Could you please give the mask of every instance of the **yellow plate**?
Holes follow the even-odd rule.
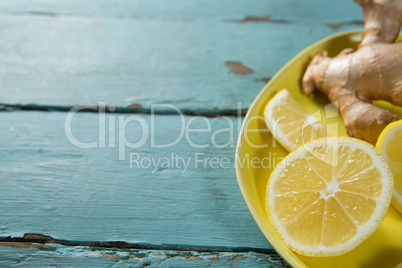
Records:
[[[341,256],[333,257],[306,257],[297,254],[288,249],[280,239],[267,217],[265,210],[265,198],[267,181],[273,169],[287,153],[275,140],[267,130],[263,116],[264,107],[273,95],[283,88],[287,88],[306,112],[311,113],[319,111],[316,115],[320,114],[322,119],[321,123],[331,128],[331,132],[338,131],[339,136],[346,136],[342,120],[334,106],[330,105],[326,96],[317,93],[314,99],[301,94],[301,79],[305,69],[314,55],[327,49],[330,57],[338,54],[342,49],[351,47],[356,49],[362,38],[362,31],[348,31],[328,37],[314,44],[303,51],[282,68],[260,93],[251,106],[245,118],[239,138],[236,153],[236,168],[238,183],[244,198],[253,217],[263,234],[275,250],[291,265],[295,267],[357,267],[394,267],[402,262],[402,214],[398,213],[394,208],[390,207],[383,222],[377,231],[367,240],[351,252]],[[383,102],[375,102],[380,106],[388,108],[402,119],[402,109]]]

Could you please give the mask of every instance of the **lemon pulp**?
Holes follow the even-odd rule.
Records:
[[[272,223],[288,247],[301,254],[311,256],[323,256],[338,255],[350,251],[376,230],[386,213],[391,197],[393,180],[389,169],[377,150],[365,142],[347,138],[331,138],[327,140],[319,140],[308,144],[307,148],[301,147],[287,156],[271,175],[267,190],[267,211]]]
[[[306,143],[318,138],[325,137],[327,133],[325,128],[316,122],[319,121],[314,117],[304,112],[298,103],[286,89],[279,92],[270,100],[265,109],[264,114],[268,127],[273,135],[286,150],[291,151]]]

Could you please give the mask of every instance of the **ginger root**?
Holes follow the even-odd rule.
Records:
[[[302,81],[303,93],[310,95],[317,89],[328,96],[331,101],[336,104],[343,118],[345,127],[348,135],[375,144],[382,130],[391,122],[397,120],[397,116],[388,111],[373,104],[371,100],[385,100],[395,105],[402,106],[402,42],[395,43],[402,24],[402,0],[354,0],[362,7],[365,20],[365,28],[364,37],[357,51],[346,49],[333,58],[328,57],[326,52],[315,56],[307,68]]]

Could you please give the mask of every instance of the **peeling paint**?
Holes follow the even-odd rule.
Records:
[[[66,112],[70,111],[73,107],[64,106],[34,105],[24,105],[4,104],[0,104],[0,111],[8,111],[6,112],[15,111],[49,111]],[[220,109],[216,108],[210,109],[182,109],[180,110],[183,115],[190,116],[201,116],[215,118],[213,117],[228,116],[239,116],[238,110],[230,109]],[[134,109],[127,107],[116,107],[113,111],[108,109],[104,113],[123,114],[142,114],[165,115],[178,115],[177,111],[172,109],[162,109],[140,108]],[[77,113],[98,113],[97,106],[93,109],[88,109],[84,108],[77,111]],[[244,115],[242,112],[240,115]]]
[[[243,20],[239,21],[240,23],[257,22],[262,22],[279,23],[287,23],[290,21],[284,20],[272,19],[272,17],[270,16],[260,17],[250,16],[246,16]]]
[[[105,253],[101,255],[104,257],[109,258],[115,260],[119,259],[120,257],[119,255],[113,254],[112,254]]]
[[[254,80],[254,81],[259,82],[269,83],[268,82],[273,78],[269,78],[263,77],[265,78],[259,78]]]
[[[72,241],[61,239],[56,239],[51,236],[33,233],[28,233],[21,237],[6,237],[0,238],[0,243],[9,243],[38,244],[49,245],[49,244],[67,247],[73,247],[77,246],[84,247],[119,249],[136,250],[170,250],[181,251],[180,255],[183,257],[191,257],[195,255],[191,252],[202,252],[206,253],[215,252],[253,252],[263,254],[276,254],[273,249],[244,247],[205,247],[189,245],[160,244],[140,243],[130,243],[122,241]]]
[[[141,109],[144,107],[142,105],[137,103],[132,103],[134,104],[130,104],[128,107],[128,108],[135,109]]]
[[[42,249],[46,247],[46,245],[42,244],[25,243],[23,242],[0,242],[0,247],[4,247],[19,248],[33,248]]]
[[[241,255],[232,255],[232,256],[229,261],[233,261],[237,259],[244,259],[248,257]]]
[[[334,30],[336,30],[346,25],[364,25],[364,21],[356,20],[355,21],[340,23],[326,23],[325,25],[329,27]]]
[[[42,234],[30,233],[26,233],[28,234],[24,234],[23,239],[26,241],[34,241],[38,243],[45,243],[54,241],[54,240],[51,236],[47,236]]]
[[[240,21],[241,23],[254,22],[272,22],[272,18],[270,16],[260,17],[247,16],[241,21]]]
[[[226,60],[225,65],[230,68],[231,72],[238,75],[245,75],[250,74],[254,72],[253,70],[245,66],[240,62],[228,61],[227,62]]]
[[[343,24],[341,23],[327,23],[326,25],[332,29],[336,30],[337,29],[343,26]]]
[[[273,250],[269,250],[264,253],[253,252],[250,248],[238,248],[239,252],[236,252],[229,248],[211,248],[184,246],[177,246],[167,245],[163,247],[156,245],[144,245],[148,249],[140,248],[133,248],[139,246],[123,242],[74,242],[58,239],[53,239],[52,237],[39,234],[27,234],[22,238],[4,238],[12,241],[0,241],[0,254],[11,257],[2,258],[3,263],[14,263],[16,253],[29,266],[30,261],[49,264],[50,261],[56,260],[65,263],[95,262],[101,264],[123,264],[133,265],[137,267],[158,266],[181,266],[186,267],[194,265],[200,266],[199,262],[204,262],[206,266],[212,263],[218,266],[230,263],[241,267],[268,265],[268,267],[288,267],[282,258]],[[125,244],[132,246],[127,248],[111,248],[108,246]],[[46,243],[38,243],[20,242],[28,240],[50,241]],[[65,243],[63,245],[57,242]],[[30,256],[26,259],[24,256]]]

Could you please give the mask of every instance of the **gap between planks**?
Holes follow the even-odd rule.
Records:
[[[277,255],[276,251],[272,249],[248,247],[227,247],[205,246],[186,245],[164,244],[138,243],[130,243],[122,241],[105,241],[101,242],[95,241],[72,241],[61,239],[54,239],[53,237],[41,234],[28,233],[21,237],[0,237],[0,246],[26,248],[32,247],[39,248],[43,248],[44,244],[56,244],[66,246],[81,246],[97,248],[133,249],[156,250],[167,250],[186,251],[209,252],[232,252],[237,253],[252,252],[262,254],[273,254]]]
[[[278,268],[289,267],[283,259],[275,253],[271,254],[265,254],[250,252],[208,252],[169,250],[129,249],[103,248],[98,248],[82,246],[71,247],[58,244],[41,244],[14,242],[0,242],[0,252],[2,256],[0,260],[0,266],[9,267],[13,266],[44,267],[54,266],[61,267],[81,267],[84,262],[86,266],[97,267],[204,267],[208,266],[225,267],[263,267]]]
[[[67,106],[37,105],[32,104],[28,105],[8,104],[0,103],[0,111],[46,111],[68,112],[74,110],[77,112],[84,112],[97,113],[101,112],[110,113],[135,114],[169,115],[176,115],[197,116],[212,117],[228,116],[243,117],[247,114],[248,108],[228,109],[197,109],[193,110],[189,109],[181,109],[172,105],[162,104],[155,108],[144,108],[140,105],[132,105],[129,107],[117,107],[113,105],[103,106],[92,104],[85,105]]]

